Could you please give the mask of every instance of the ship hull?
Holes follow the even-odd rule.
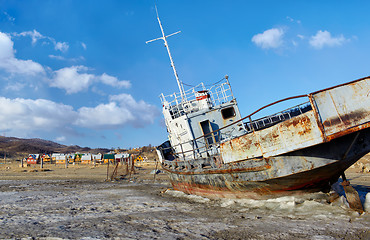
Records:
[[[276,156],[272,156],[268,158],[258,158],[245,160],[230,164],[223,164],[216,167],[206,168],[199,167],[194,169],[178,170],[169,167],[163,166],[164,170],[168,173],[171,183],[174,189],[190,194],[194,194],[210,198],[250,198],[257,199],[268,198],[274,196],[296,194],[304,192],[325,191],[330,190],[330,185],[337,181],[344,171],[370,151],[370,129],[368,128],[332,140],[324,143]]]

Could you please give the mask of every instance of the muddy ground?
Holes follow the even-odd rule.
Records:
[[[151,174],[155,168],[155,163],[144,163],[136,167],[136,173],[118,181],[107,181],[107,166],[94,166],[70,165],[67,169],[63,166],[45,165],[48,171],[42,170],[37,166],[20,168],[18,163],[0,165],[0,239],[18,239],[22,238],[35,239],[233,239],[370,239],[370,213],[361,215],[349,209],[342,198],[332,204],[326,203],[325,194],[320,193],[297,197],[288,197],[264,201],[242,200],[213,200],[184,194],[170,189],[165,173],[160,173],[155,175]],[[346,173],[352,185],[361,190],[370,192],[370,174],[360,173],[359,168],[352,168]]]

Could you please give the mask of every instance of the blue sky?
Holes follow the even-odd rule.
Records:
[[[74,1],[0,0],[0,134],[4,136],[47,139],[68,145],[77,145],[91,147],[136,147],[150,144],[157,145],[166,139],[166,131],[161,113],[161,104],[158,97],[161,93],[168,94],[179,91],[162,41],[156,41],[148,44],[144,42],[161,36],[155,12],[155,1],[143,0],[127,1],[123,0],[85,1]],[[166,35],[181,30],[180,34],[170,37],[168,41],[180,79],[184,83],[195,85],[201,82],[208,84],[216,82],[228,75],[242,115],[247,115],[262,106],[285,97],[303,94],[364,77],[369,75],[370,36],[369,1],[162,1],[156,2]]]

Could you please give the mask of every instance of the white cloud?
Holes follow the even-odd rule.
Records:
[[[57,42],[53,45],[55,45],[55,50],[60,50],[62,52],[66,52],[68,50],[69,46],[66,42]]]
[[[54,55],[50,54],[49,56],[48,54],[49,58],[53,59],[60,60],[64,61],[67,60],[65,57],[58,55]]]
[[[284,33],[283,29],[277,28],[273,28],[267,30],[262,33],[255,35],[252,38],[252,42],[253,42],[258,46],[264,49],[273,48],[277,48],[281,46],[283,42],[282,38],[284,34]]]
[[[45,39],[46,37],[39,33],[38,31],[34,30],[32,31],[27,31],[19,33],[20,34],[14,34],[17,36],[23,36],[23,37],[27,36],[31,37],[32,41],[32,44],[36,44],[37,41],[41,39]]]
[[[135,119],[131,112],[125,108],[120,108],[115,102],[111,102],[107,104],[101,104],[93,108],[87,107],[83,107],[79,109],[79,117],[75,124],[77,125],[89,128],[106,128],[117,127],[121,125],[125,125],[127,122],[134,121]]]
[[[86,73],[89,69],[84,66],[71,66],[73,67],[68,67],[58,70],[54,72],[54,77],[51,79],[50,86],[66,90],[67,94],[71,94],[79,92],[88,89],[90,85],[91,85],[95,82],[101,82],[108,85],[115,87],[120,87],[129,88],[131,85],[129,81],[119,81],[117,78],[104,73],[101,76],[97,75]]]
[[[71,67],[63,68],[54,72],[54,76],[51,80],[50,86],[59,88],[64,89],[67,93],[68,94],[76,93],[82,91],[86,89],[91,85],[93,81],[95,76],[93,74],[83,73],[81,72],[84,72],[88,70],[88,68],[84,66],[73,66]]]
[[[122,127],[129,124],[135,127],[144,127],[145,125],[153,123],[156,116],[158,116],[158,112],[157,108],[153,106],[142,101],[137,102],[131,95],[127,94],[121,94],[119,95],[115,95],[110,97],[110,102],[106,104],[101,104],[93,108],[89,107],[83,107],[78,110],[79,114],[79,119],[74,123],[79,126],[97,129],[115,128]]]
[[[5,11],[3,11],[3,13],[7,19],[8,21],[13,22],[15,21],[15,18],[10,15]]]
[[[75,111],[72,106],[43,99],[35,99],[37,100],[19,98],[11,99],[0,96],[0,128],[0,132],[6,132],[8,135],[22,137],[29,137],[38,132],[52,132],[62,137],[57,138],[58,141],[63,141],[64,134],[70,131],[72,125],[79,127],[94,129],[115,129],[124,127],[130,125],[138,128],[146,126],[153,123],[155,118],[159,115],[159,110],[155,107],[143,101],[136,101],[131,95],[125,94],[111,96],[109,102],[105,104],[100,104],[95,107],[83,107]]]
[[[77,118],[78,114],[74,112],[72,107],[67,105],[62,104],[43,99],[39,99],[35,100],[18,98],[14,99],[11,99],[0,97],[0,112],[2,113],[0,116],[0,130],[15,136],[21,136],[25,137],[34,132],[42,130],[49,131],[54,131],[55,129],[62,128],[69,125],[71,121]]]
[[[10,37],[10,36],[4,33],[0,32],[0,69],[2,69],[9,73],[14,74],[28,75],[33,76],[39,74],[44,74],[44,68],[38,63],[34,62],[31,60],[22,60],[15,58],[13,46],[13,42]]]
[[[34,76],[38,74],[43,74],[44,72],[44,68],[38,63],[34,62],[31,60],[21,60],[14,58],[10,58],[8,59],[2,59],[2,62],[0,62],[0,68],[2,68],[10,73],[25,75],[29,75]]]
[[[309,43],[312,46],[317,49],[320,49],[326,46],[331,47],[337,46],[341,46],[343,44],[347,41],[349,41],[349,39],[347,39],[342,35],[341,35],[337,37],[332,37],[330,32],[326,31],[323,31],[319,30],[316,34],[310,38]]]
[[[286,19],[291,22],[294,22],[298,24],[301,24],[301,21],[300,20],[296,20],[289,16],[287,16]]]
[[[63,61],[69,61],[74,62],[83,61],[86,59],[82,56],[75,58],[66,58],[62,56],[58,55],[53,55],[51,54],[47,56],[49,57],[49,58],[58,60]]]
[[[154,118],[158,114],[157,109],[153,106],[142,101],[137,102],[131,95],[127,94],[119,94],[121,95],[116,95],[110,96],[110,101],[115,101],[119,104],[121,108],[125,108],[130,110],[130,112],[135,113],[136,122],[132,123],[136,126],[140,126],[144,123],[152,123]]]
[[[18,82],[13,83],[9,84],[5,87],[5,90],[15,91],[19,91],[25,88],[26,86],[26,84]]]
[[[13,42],[12,42],[11,38],[7,34],[0,32],[0,59],[3,59],[14,58]]]
[[[130,81],[124,80],[120,81],[115,77],[109,75],[105,73],[103,73],[99,78],[104,84],[116,87],[130,88],[131,86],[131,85]]]
[[[87,48],[87,47],[85,43],[81,42],[81,45],[85,51]]]
[[[57,42],[54,38],[42,35],[42,34],[35,30],[31,31],[26,31],[19,33],[15,33],[12,35],[17,36],[23,36],[23,37],[27,36],[31,37],[33,46],[39,40],[44,39],[49,41],[54,45],[54,49],[58,51],[65,52],[69,49],[69,47],[68,43],[64,42]]]
[[[88,68],[84,66],[75,66],[63,68],[56,71],[53,71],[46,67],[46,69],[38,63],[31,60],[22,60],[15,57],[15,51],[13,47],[14,44],[10,36],[4,33],[0,32],[0,70],[3,70],[8,73],[29,76],[46,77],[46,72],[52,73],[51,79],[49,79],[49,84],[51,87],[55,87],[63,89],[69,94],[76,93],[88,89],[93,83],[100,82],[113,87],[124,88],[130,88],[131,84],[129,81],[124,80],[120,81],[116,78],[105,73],[101,75],[96,75],[88,73]],[[69,59],[67,59],[62,56],[49,55],[50,58],[61,60],[75,61],[84,60],[84,57]],[[36,31],[31,32],[23,32],[22,35],[31,35],[35,41],[43,37]],[[21,85],[17,85],[11,84],[8,89],[20,89]],[[63,43],[60,48],[66,47]]]

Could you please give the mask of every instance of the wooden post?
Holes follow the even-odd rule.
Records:
[[[129,163],[129,161],[127,158],[125,161],[126,171],[126,173],[124,174],[128,175],[129,173],[128,167]]]
[[[158,163],[157,159],[154,159],[156,163],[154,175],[154,182],[156,177],[157,171]]]
[[[108,181],[109,177],[109,160],[108,158],[107,169],[107,176],[106,180]]]
[[[130,156],[129,163],[130,166],[129,177],[131,179],[132,170],[133,162],[133,156]]]
[[[119,163],[117,162],[114,169],[110,179],[111,179],[112,182],[115,177],[116,179],[118,169]]]
[[[21,161],[21,168],[25,167],[23,165],[24,158],[22,158]]]
[[[135,173],[135,166],[134,168],[135,161],[133,157],[131,160],[131,168],[130,172],[133,172],[135,175],[136,171]]]
[[[41,162],[40,167],[42,170],[43,166],[43,158],[41,156]]]

